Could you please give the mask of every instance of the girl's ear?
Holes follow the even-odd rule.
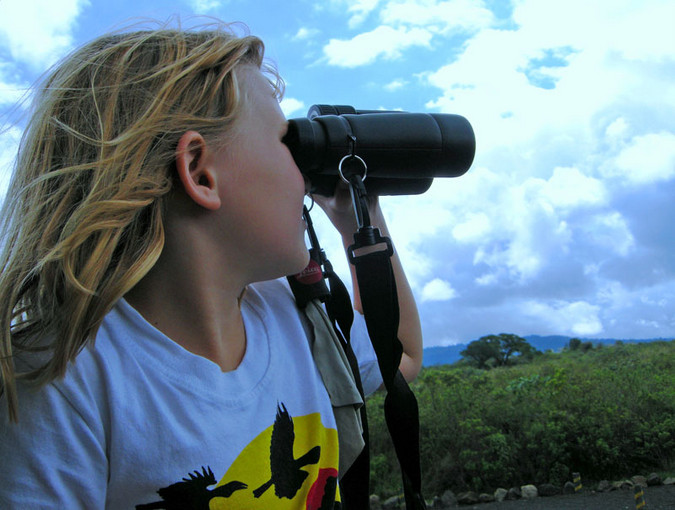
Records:
[[[210,160],[208,146],[201,134],[195,131],[186,131],[179,140],[176,151],[176,167],[179,178],[187,195],[197,204],[209,210],[215,210],[219,208],[221,203],[217,185],[217,174]]]

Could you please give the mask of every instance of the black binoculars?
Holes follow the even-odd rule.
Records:
[[[435,177],[456,177],[464,174],[472,164],[475,152],[475,136],[470,123],[461,115],[412,113],[397,111],[357,110],[350,106],[332,105],[312,105],[306,117],[290,119],[287,133],[284,140],[301,172],[309,180],[312,193],[331,196],[339,179],[347,180],[356,171],[360,174],[369,195],[395,195],[418,194],[427,191]]]

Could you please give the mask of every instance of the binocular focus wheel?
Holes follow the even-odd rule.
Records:
[[[351,106],[347,105],[338,105],[316,104],[311,107],[308,112],[308,118],[313,118],[317,116],[333,115],[358,114],[355,108]]]
[[[338,172],[341,178],[346,184],[350,184],[350,181],[345,177],[342,169],[343,163],[347,160],[355,159],[361,162],[363,166],[363,170],[362,181],[365,181],[367,177],[367,166],[364,160],[360,157],[356,155],[349,154],[349,155],[343,157],[339,163],[338,168]]]

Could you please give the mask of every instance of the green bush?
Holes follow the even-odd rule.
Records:
[[[487,491],[527,483],[564,483],[572,472],[579,472],[587,479],[618,478],[640,473],[670,469],[675,461],[675,363],[675,341],[640,344],[622,344],[599,349],[573,349],[536,356],[530,363],[484,370],[461,365],[425,368],[412,386],[419,402],[421,463],[425,496],[441,494],[445,489]],[[401,493],[400,474],[382,415],[383,394],[377,393],[368,402],[372,455],[371,476],[372,492],[385,496]]]

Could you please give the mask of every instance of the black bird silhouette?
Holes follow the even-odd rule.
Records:
[[[237,481],[233,481],[212,490],[207,487],[216,483],[215,476],[209,466],[208,470],[202,466],[202,472],[196,471],[189,473],[189,479],[184,477],[181,481],[156,491],[163,500],[147,504],[136,505],[136,510],[151,510],[155,509],[174,510],[194,510],[209,509],[209,501],[216,497],[229,498],[235,491],[247,488],[247,484]]]
[[[283,403],[278,405],[272,433],[270,449],[270,459],[271,479],[253,491],[253,495],[258,498],[273,485],[277,498],[293,499],[309,474],[301,468],[307,465],[319,463],[321,447],[316,446],[296,460],[293,454],[293,448],[295,437],[293,422]]]
[[[321,505],[318,510],[341,510],[342,507],[340,502],[335,502],[335,497],[337,486],[337,477],[329,477],[326,481],[324,488],[324,491],[321,503]]]

